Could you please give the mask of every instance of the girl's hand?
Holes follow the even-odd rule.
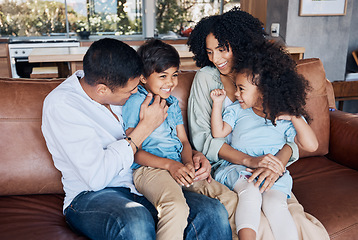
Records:
[[[181,163],[176,161],[172,161],[170,165],[168,170],[171,175],[175,181],[179,184],[183,186],[189,187],[193,183],[195,176],[195,170],[193,165],[189,163],[188,162],[185,166]]]
[[[250,167],[253,168],[265,168],[269,169],[273,172],[281,176],[285,170],[285,167],[284,167],[282,162],[275,156],[271,154],[268,154],[264,155],[256,157],[252,157],[248,160],[247,165],[245,162],[245,165]]]
[[[209,184],[212,180],[211,174],[211,165],[207,158],[200,152],[195,152],[194,156],[193,154],[193,159],[195,171],[195,176],[194,181],[198,181],[206,179],[208,182]]]
[[[276,118],[275,120],[285,120],[292,121],[292,119],[294,116],[286,114],[283,114],[277,117]]]
[[[260,186],[262,182],[264,182],[260,189],[261,194],[262,193],[269,190],[277,180],[279,177],[279,175],[271,170],[267,168],[263,167],[259,167],[261,168],[253,169],[247,168],[246,170],[250,172],[252,172],[252,176],[248,179],[248,182],[250,182],[254,181],[255,178],[258,177],[258,179],[256,183],[254,184],[256,188]]]
[[[223,102],[226,96],[226,91],[223,89],[215,89],[211,91],[210,96],[214,103],[215,102]]]

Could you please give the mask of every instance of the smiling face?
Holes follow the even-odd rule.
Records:
[[[141,80],[145,87],[147,91],[159,96],[164,99],[167,99],[171,94],[171,93],[177,85],[178,83],[178,68],[176,67],[171,67],[160,73],[154,72],[147,78],[144,78]]]
[[[262,106],[262,96],[260,92],[259,91],[257,86],[250,82],[250,81],[248,77],[252,76],[245,73],[238,73],[235,80],[236,84],[236,89],[235,96],[238,101],[243,109],[252,108],[258,111],[262,111],[263,107]]]
[[[232,72],[233,62],[233,54],[231,48],[227,49],[226,48],[225,46],[220,46],[218,41],[212,33],[210,33],[206,38],[206,47],[207,55],[209,59],[217,68],[220,72],[221,74],[226,75]]]

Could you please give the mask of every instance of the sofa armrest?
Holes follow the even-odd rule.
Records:
[[[358,153],[358,114],[352,114],[337,110],[330,113],[330,131],[329,152],[327,155],[328,158],[340,164],[344,165],[353,169],[358,170],[358,163],[357,159]]]

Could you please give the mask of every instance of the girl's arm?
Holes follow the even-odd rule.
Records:
[[[222,114],[222,108],[223,102],[226,96],[226,91],[223,89],[216,89],[211,91],[210,96],[213,101],[212,111],[211,118],[211,128],[212,136],[215,138],[223,138],[227,136],[232,130],[231,126],[225,122],[223,121]]]
[[[296,135],[294,141],[297,145],[299,147],[304,150],[309,152],[313,152],[317,150],[318,146],[318,141],[316,136],[312,129],[308,124],[302,117],[298,117],[286,114],[283,114],[276,118],[279,120],[286,120],[291,121],[296,131]]]
[[[295,128],[297,133],[295,137],[295,141],[298,146],[302,149],[309,152],[313,152],[317,150],[318,146],[318,141],[316,136],[311,127],[306,123],[302,117],[292,117],[291,121]]]

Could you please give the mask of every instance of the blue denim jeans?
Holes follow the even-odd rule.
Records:
[[[128,188],[119,187],[117,188],[106,188],[102,190],[94,192],[92,191],[80,193],[64,211],[67,222],[73,230],[92,239],[102,239],[145,240],[155,239],[156,235],[155,230],[157,219],[157,211],[153,206],[146,198],[130,193]],[[219,239],[224,240],[232,240],[231,231],[226,210],[222,204],[217,199],[213,199],[200,194],[184,191],[184,195],[190,208],[190,213],[188,219],[188,225],[184,233],[185,240],[215,240]]]

